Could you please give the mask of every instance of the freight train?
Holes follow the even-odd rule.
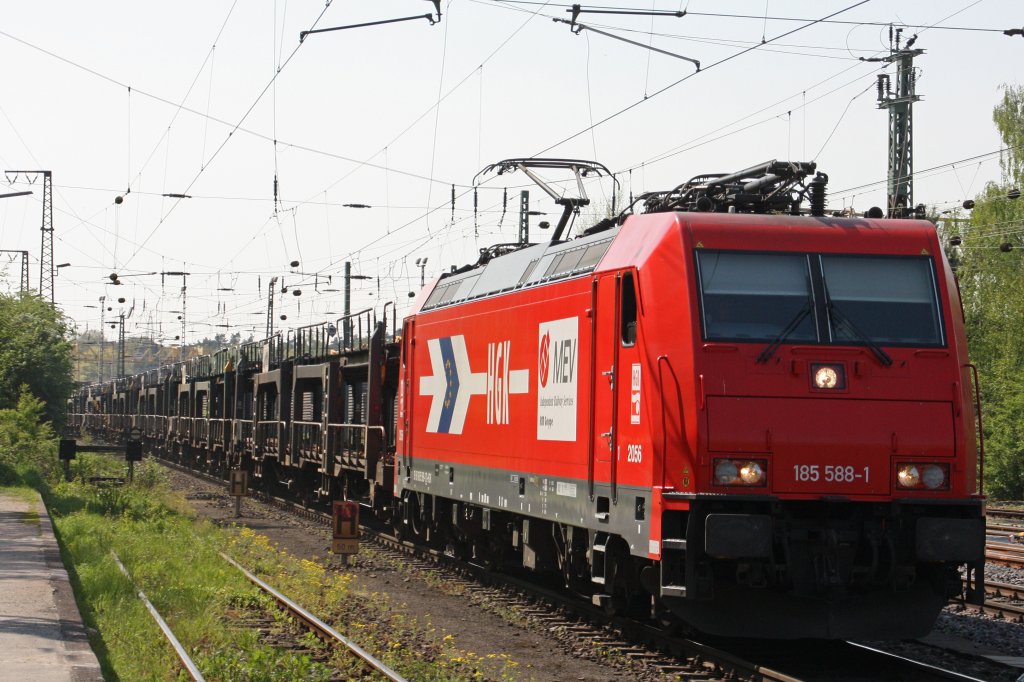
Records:
[[[984,506],[979,469],[983,464],[977,379],[968,357],[958,287],[931,222],[825,214],[825,177],[812,163],[770,162],[735,173],[700,175],[668,191],[636,196],[624,211],[567,236],[585,199],[582,176],[608,174],[599,163],[562,159],[509,159],[484,170],[527,173],[564,208],[550,239],[485,248],[477,263],[446,273],[423,288],[403,321],[361,313],[81,390],[69,404],[69,425],[101,438],[124,438],[132,431],[153,452],[216,472],[243,467],[265,488],[289,490],[313,503],[356,498],[405,536],[491,566],[559,575],[567,588],[612,611],[633,611],[719,635],[782,638],[903,638],[925,634],[950,596],[979,601],[984,562]],[[565,197],[538,177],[537,170],[565,169],[578,179],[581,197]]]

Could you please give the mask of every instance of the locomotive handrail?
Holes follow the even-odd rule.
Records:
[[[661,415],[662,419],[661,428],[663,443],[662,451],[660,457],[662,462],[666,462],[668,450],[667,440],[665,386],[662,371],[662,364],[666,365],[675,385],[675,395],[679,417],[680,438],[685,438],[685,420],[679,382],[678,378],[667,355],[663,354],[657,357],[658,368],[659,388],[661,392]],[[665,479],[664,464],[663,467],[662,482],[664,486]]]
[[[979,456],[978,489],[979,495],[984,495],[984,463],[985,455],[984,451],[985,441],[981,408],[980,393],[980,382],[977,367],[971,362],[961,366],[968,368],[972,371],[975,395],[975,412],[977,416],[979,440]]]
[[[595,399],[596,393],[596,358],[597,300],[598,278],[594,276],[591,287],[591,305],[590,309],[591,329],[590,345],[591,349],[590,358],[590,385],[589,408],[588,455],[588,495],[590,500],[594,501],[594,492],[595,446],[594,431],[596,427]]]
[[[615,274],[614,298],[613,341],[611,376],[612,389],[611,404],[611,425],[609,443],[611,499],[612,504],[617,504],[618,480],[617,482],[618,456],[617,440],[618,436],[618,406],[619,384],[618,380],[620,340],[622,332],[621,323],[622,272]]]

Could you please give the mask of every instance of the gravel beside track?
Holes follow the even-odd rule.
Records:
[[[958,636],[984,646],[992,648],[1005,655],[1024,657],[1024,624],[1009,622],[1001,618],[963,609],[960,605],[952,604],[945,608],[936,627],[939,631]],[[987,563],[985,571],[985,582],[997,582],[1024,587],[1024,569]],[[1019,601],[1008,602],[1021,605]],[[1021,669],[1018,674],[1024,673]]]
[[[388,594],[394,607],[431,623],[442,634],[454,635],[462,648],[480,653],[504,653],[522,663],[520,680],[654,680],[667,678],[603,658],[599,647],[582,645],[570,638],[556,636],[549,618],[524,618],[481,604],[479,590],[454,583],[447,588],[419,578],[416,572],[394,570],[394,560],[365,551],[349,568],[368,592]],[[305,520],[247,499],[243,504],[244,523],[293,554],[305,558],[325,557],[330,544],[328,530],[315,521]],[[1024,627],[951,604],[942,614],[934,632],[966,639],[991,652],[1009,656],[1024,656]],[[868,645],[983,680],[1015,681],[1024,671],[974,657],[918,642],[872,642]],[[222,487],[170,469],[173,487],[185,492],[197,514],[223,524],[233,523],[233,504]],[[985,580],[1024,586],[1024,570],[1005,566],[988,565]]]
[[[378,551],[361,551],[345,570],[351,572],[360,591],[386,601],[390,607],[435,630],[433,637],[452,636],[460,648],[486,658],[487,654],[505,654],[519,663],[517,680],[544,682],[616,682],[627,679],[665,679],[661,676],[641,678],[612,666],[595,648],[576,647],[555,637],[543,623],[520,622],[506,618],[499,610],[480,603],[477,596],[460,585],[439,583],[437,578],[424,579],[425,571],[413,571],[397,566],[395,558]],[[324,561],[331,544],[329,529],[319,523],[268,507],[250,499],[243,499],[243,517],[236,522],[268,537],[273,544],[300,558]],[[233,499],[227,496],[225,487],[167,468],[172,488],[184,494],[196,516],[227,526],[235,524]],[[498,678],[485,675],[484,680]]]
[[[1024,625],[1008,621],[951,603],[942,612],[932,633],[939,635],[948,635],[978,646],[979,653],[1016,657],[1024,657]],[[882,642],[872,644],[880,648],[923,661],[929,660],[938,666],[960,672],[980,679],[1001,682],[1014,682],[1024,675],[1024,669],[1001,665],[979,658],[943,650],[936,646],[927,645],[920,642]],[[992,564],[987,564],[985,572],[985,582],[998,582],[1024,587],[1024,569]]]

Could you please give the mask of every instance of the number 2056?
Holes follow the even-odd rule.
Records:
[[[802,482],[815,482],[820,481],[840,483],[849,483],[860,481],[867,483],[870,481],[870,469],[866,466],[860,469],[850,465],[804,465],[793,465],[794,471],[794,480]]]

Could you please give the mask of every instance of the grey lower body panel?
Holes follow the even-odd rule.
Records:
[[[618,485],[614,501],[609,483],[595,483],[593,500],[588,493],[587,480],[555,477],[525,472],[449,463],[418,457],[411,466],[401,465],[395,495],[401,495],[405,490],[428,494],[490,509],[608,533],[622,537],[629,545],[631,555],[646,557],[652,551],[657,552],[657,538],[652,541],[650,526],[652,489]]]

